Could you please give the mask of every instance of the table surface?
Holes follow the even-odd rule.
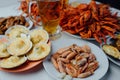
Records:
[[[28,71],[20,73],[9,73],[0,71],[0,80],[54,80],[53,78],[49,76],[49,75],[44,69],[43,65],[41,64],[32,69]],[[18,0],[8,0],[10,1],[6,0],[0,0],[0,17],[3,17],[13,15],[17,15],[21,14],[15,11],[16,9],[17,11],[18,5],[19,7]],[[110,65],[107,73],[106,74],[101,80],[120,80],[120,67],[116,65],[110,61],[109,60]],[[74,38],[64,33],[62,33],[62,35],[61,39],[65,39],[67,38],[69,39]],[[95,44],[99,46],[97,42],[93,41],[90,41],[90,42]],[[55,41],[51,42],[54,43],[54,42]]]

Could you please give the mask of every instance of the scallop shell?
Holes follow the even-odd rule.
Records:
[[[22,38],[16,38],[12,40],[10,40],[10,41],[7,48],[8,52],[12,55],[19,56],[26,54],[32,47],[32,42],[28,39],[30,38],[25,37],[27,38],[23,37],[25,38],[20,37]]]
[[[7,69],[12,68],[13,68],[17,67],[21,65],[27,61],[27,58],[24,56],[19,57],[15,56],[11,56],[11,57],[3,59],[0,61],[0,67],[3,68],[9,68]]]
[[[49,35],[48,34],[45,30],[38,28],[37,29],[31,30],[29,34],[30,36],[30,40],[32,41],[33,45],[37,44],[41,42],[47,43],[49,39]]]
[[[5,32],[6,37],[7,36],[9,36],[7,37],[11,39],[21,37],[21,34],[28,34],[29,33],[29,29],[24,26],[20,25],[16,25],[11,27]]]
[[[28,60],[33,61],[39,60],[45,58],[50,52],[50,46],[48,44],[44,43],[40,43],[36,45],[33,47],[33,48],[27,55]]]

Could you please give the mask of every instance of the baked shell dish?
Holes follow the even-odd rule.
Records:
[[[108,55],[116,59],[120,60],[120,34],[116,34],[115,38],[108,38],[107,40],[107,44],[104,44],[104,42],[101,46],[104,52]]]
[[[5,33],[6,36],[8,36],[8,38],[12,39],[13,38],[17,38],[21,37],[21,34],[28,34],[29,33],[29,29],[28,29],[25,27],[21,25],[16,25],[14,26],[9,28]]]
[[[7,69],[11,68],[14,68],[21,65],[27,61],[27,58],[24,56],[19,57],[15,56],[11,56],[11,57],[3,59],[0,61],[0,67],[3,68],[9,68]]]
[[[9,29],[4,33],[6,33],[5,37],[7,40],[7,41],[3,39],[5,38],[0,38],[0,41],[4,41],[5,44],[1,43],[0,44],[4,46],[0,46],[1,50],[0,48],[1,53],[0,54],[0,70],[10,72],[20,72],[25,71],[34,67],[41,63],[46,57],[47,56],[48,56],[50,52],[50,47],[51,49],[50,45],[48,33],[45,30],[37,28],[37,29],[30,30],[23,26],[18,25],[16,26],[10,27],[10,29]],[[6,50],[6,54],[8,51],[8,54],[6,55],[4,53],[5,53]],[[3,50],[2,49],[5,49],[3,54]],[[3,56],[4,54],[5,56]]]
[[[38,44],[40,42],[42,42],[47,43],[49,38],[49,37],[48,33],[44,30],[38,28],[38,29],[31,30],[29,34],[30,36],[30,40],[32,41],[33,45]]]
[[[39,60],[45,58],[50,52],[50,46],[48,44],[44,43],[40,43],[36,45],[33,47],[33,48],[27,55],[28,60],[33,61]]]
[[[20,56],[26,54],[32,47],[32,42],[28,39],[30,38],[24,38],[26,37],[22,38],[23,37],[19,38],[15,38],[13,41],[12,39],[8,45],[8,48],[7,49],[10,54],[16,56]]]

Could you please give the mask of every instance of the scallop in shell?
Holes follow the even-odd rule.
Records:
[[[47,43],[49,38],[49,36],[47,32],[45,30],[41,29],[38,28],[38,29],[31,30],[29,34],[30,34],[30,40],[32,41],[33,45],[40,43],[38,42],[43,42]]]
[[[44,43],[40,43],[36,45],[33,47],[33,48],[27,55],[28,60],[33,61],[42,59],[46,57],[50,52],[50,46],[48,44]]]
[[[19,57],[15,56],[11,56],[11,57],[3,59],[0,61],[0,67],[3,68],[9,68],[7,69],[12,68],[13,68],[17,67],[21,65],[27,61],[27,58],[24,56]]]
[[[15,26],[9,28],[5,33],[6,36],[8,36],[8,38],[13,39],[11,38],[16,38],[21,37],[21,34],[28,34],[29,33],[29,29],[28,29],[24,26],[19,25],[15,25]]]
[[[12,55],[19,56],[26,54],[32,47],[32,42],[28,39],[30,38],[25,37],[27,38],[23,37],[25,38],[20,37],[22,38],[16,38],[10,41],[10,43],[9,43],[7,48],[8,52]]]

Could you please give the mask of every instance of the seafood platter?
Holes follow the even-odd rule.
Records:
[[[97,46],[87,41],[76,39],[60,39],[56,41],[52,44],[51,55],[50,54],[47,58],[43,63],[43,65],[45,69],[48,73],[50,75],[55,79],[62,80],[92,80],[94,78],[96,80],[98,80],[104,76],[107,71],[109,66],[108,60],[107,57],[101,49]],[[60,45],[63,44],[65,45]]]
[[[51,60],[56,69],[60,72],[63,73],[70,75],[73,77],[84,78],[89,76],[93,74],[95,70],[99,67],[99,64],[97,60],[96,59],[95,55],[92,53],[91,54],[91,50],[89,46],[85,45],[81,47],[75,44],[72,44],[72,45],[65,48],[63,48],[59,49],[56,53],[52,55]],[[66,67],[66,71],[65,71],[64,67]],[[88,66],[87,68],[85,67]]]
[[[50,47],[51,45],[49,41],[49,37],[47,32],[45,30],[41,29],[34,29],[30,30],[24,26],[18,25],[17,25],[10,27],[5,33],[5,35],[0,35],[0,70],[10,72],[20,72],[28,70],[40,64],[44,59],[50,52],[51,47]],[[37,36],[37,40],[36,38]]]
[[[120,66],[120,33],[119,35],[120,29],[120,19],[118,16],[119,12],[112,12],[110,6],[106,4],[96,2],[96,1],[92,0],[88,3],[85,3],[73,2],[69,4],[62,10],[59,24],[64,34],[69,34],[72,39],[63,39],[61,38],[54,41],[49,40],[49,34],[43,29],[39,27],[33,27],[37,24],[32,22],[28,17],[28,13],[27,9],[28,9],[29,0],[24,0],[23,2],[22,0],[20,5],[19,10],[22,10],[23,14],[27,15],[26,17],[21,15],[19,16],[0,17],[0,69],[1,71],[12,72],[21,72],[29,70],[42,63],[43,63],[43,66],[50,76],[57,80],[93,80],[91,79],[97,80],[101,79],[107,72],[109,65],[108,58],[115,63]],[[36,2],[31,7],[31,14],[36,21],[40,23],[41,20]],[[87,41],[85,40],[92,40],[97,41],[99,45],[100,43],[100,48],[94,44]]]
[[[61,15],[60,27],[61,26],[63,30],[64,31],[70,33],[69,36],[70,34],[75,37],[80,38],[91,40],[95,40],[100,43],[102,43],[102,41],[106,42],[106,37],[110,36],[111,37],[113,38],[115,32],[119,32],[120,30],[120,23],[119,25],[120,19],[119,21],[117,14],[119,13],[117,12],[111,12],[110,6],[105,4],[99,3],[101,4],[99,4],[93,0],[92,0],[88,3],[83,3],[79,4],[78,3],[76,7],[76,3],[71,3],[71,5],[66,9],[64,9]]]

